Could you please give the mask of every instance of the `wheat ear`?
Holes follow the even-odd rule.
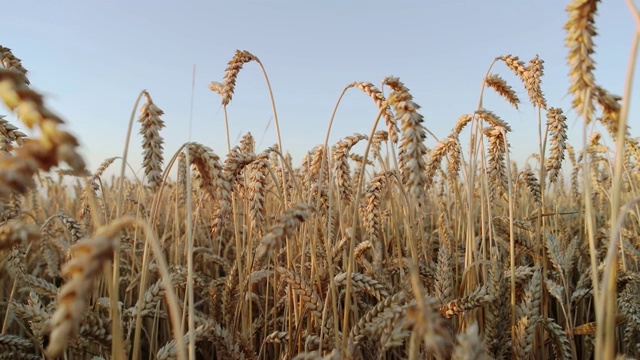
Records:
[[[497,93],[505,99],[516,109],[518,109],[518,105],[520,101],[512,87],[507,84],[505,80],[498,75],[494,74],[490,74],[485,79],[485,85],[493,89]]]
[[[40,138],[36,140],[26,140],[23,145],[16,150],[14,156],[0,156],[0,197],[6,197],[13,191],[24,193],[35,185],[33,177],[39,169],[47,171],[63,162],[68,163],[73,170],[81,171],[85,169],[85,162],[76,150],[79,144],[76,138],[67,132],[60,129],[63,120],[54,114],[45,106],[41,95],[28,88],[20,74],[13,71],[0,69],[0,99],[12,110],[17,110],[18,116],[29,129],[37,126],[40,130]]]
[[[13,125],[6,120],[4,115],[0,115],[0,152],[4,152],[7,153],[12,151],[14,142],[19,146],[21,146],[26,138],[26,134],[18,130],[18,128]]]
[[[70,339],[78,335],[85,308],[87,299],[92,290],[95,279],[102,271],[105,264],[112,258],[115,244],[114,239],[119,233],[123,226],[130,222],[115,221],[108,226],[98,230],[93,238],[79,241],[72,249],[72,253],[76,256],[63,266],[61,273],[70,280],[59,291],[57,299],[58,306],[51,318],[51,328],[50,341],[46,351],[47,357],[54,358],[61,355],[65,350]]]
[[[569,92],[573,94],[573,99],[572,104],[577,113],[586,116],[585,123],[590,123],[594,112],[593,95],[593,90],[596,86],[594,77],[595,63],[592,57],[594,51],[594,46],[593,37],[597,35],[594,23],[594,19],[597,9],[598,0],[574,0],[565,8],[569,15],[569,19],[564,27],[567,32],[565,43],[569,51],[567,58],[567,62],[569,66],[570,85]]]
[[[151,189],[155,191],[159,187],[162,177],[163,151],[163,145],[164,141],[160,134],[160,130],[165,126],[161,117],[164,113],[161,109],[157,107],[151,98],[148,92],[143,93],[146,99],[146,103],[141,108],[141,113],[138,120],[141,124],[140,134],[143,136],[142,148],[143,146],[143,166],[145,170],[145,174],[149,182]]]
[[[409,89],[396,77],[388,77],[383,80],[383,83],[391,88],[392,92],[388,98],[389,103],[393,106],[397,118],[401,124],[402,138],[400,142],[399,165],[402,178],[404,184],[407,188],[409,193],[417,199],[418,203],[422,203],[425,195],[424,190],[427,179],[425,174],[426,164],[425,157],[427,150],[424,143],[427,131],[423,124],[424,120],[422,115],[417,110],[421,107],[413,101],[413,96],[409,93]]]
[[[16,72],[22,76],[22,80],[25,84],[29,85],[30,83],[26,75],[27,75],[28,71],[24,68],[20,59],[15,56],[9,48],[0,45],[0,63],[5,69]]]

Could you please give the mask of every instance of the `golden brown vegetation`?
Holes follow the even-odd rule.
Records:
[[[223,158],[203,144],[186,143],[164,164],[161,114],[148,93],[140,115],[146,181],[142,183],[123,177],[107,182],[102,173],[119,157],[105,160],[96,173],[89,174],[76,150],[78,141],[62,128],[63,121],[48,110],[41,96],[28,87],[27,72],[10,50],[0,46],[0,99],[30,129],[39,128],[39,137],[31,139],[0,115],[0,311],[3,320],[0,335],[0,359],[183,359],[208,358],[231,359],[419,359],[632,358],[640,357],[640,209],[640,146],[627,125],[628,98],[616,96],[598,86],[593,75],[594,0],[572,1],[567,25],[572,102],[585,124],[584,149],[571,146],[563,109],[548,106],[542,90],[543,61],[536,56],[527,65],[514,55],[498,56],[492,65],[503,64],[517,75],[538,115],[541,137],[533,159],[522,166],[509,160],[509,124],[481,103],[456,121],[450,134],[438,141],[428,138],[429,131],[409,89],[396,77],[386,77],[382,84],[392,90],[387,98],[369,82],[353,82],[344,89],[357,87],[372,98],[380,112],[369,135],[349,135],[333,146],[317,145],[296,168],[278,145],[259,152],[250,133]],[[209,86],[229,106],[242,65],[259,59],[247,51],[237,51],[220,82]],[[482,81],[516,108],[522,105],[512,86],[491,68]],[[609,150],[597,128],[586,125],[598,120],[617,147]],[[367,142],[364,153],[351,153],[358,142]],[[178,170],[175,181],[167,176],[173,166]],[[461,136],[469,136],[469,143],[462,147]],[[382,117],[388,129],[377,129]],[[70,190],[65,179],[77,180]]]

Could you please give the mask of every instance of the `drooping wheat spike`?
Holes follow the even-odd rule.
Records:
[[[10,194],[8,201],[4,205],[5,209],[0,213],[0,221],[5,221],[19,217],[22,213],[22,207],[21,196],[18,192],[14,192]]]
[[[157,306],[162,300],[165,295],[166,290],[164,287],[162,279],[160,279],[146,290],[141,300],[140,304],[137,303],[133,306],[127,309],[125,313],[133,320],[137,316],[138,306],[140,309],[140,316],[160,316],[157,312]],[[180,275],[173,272],[170,276],[171,283],[176,284],[182,280]]]
[[[392,89],[392,93],[389,95],[388,100],[393,107],[397,118],[401,124],[402,138],[400,143],[399,166],[403,183],[408,190],[408,194],[416,198],[418,205],[422,203],[425,195],[424,190],[427,179],[425,174],[426,164],[425,155],[428,153],[424,142],[426,138],[426,129],[423,124],[424,120],[422,115],[417,110],[421,107],[413,101],[413,96],[409,93],[409,89],[396,77],[386,77],[382,82]]]
[[[437,143],[429,155],[429,160],[428,160],[425,172],[426,176],[425,188],[428,192],[435,180],[436,173],[440,168],[442,160],[447,153],[453,153],[458,151],[458,143],[455,137],[450,136]],[[459,162],[454,162],[453,167],[451,170],[457,172],[459,169]]]
[[[491,259],[491,263],[488,273],[489,275],[487,287],[487,292],[495,298],[495,301],[490,302],[487,306],[485,311],[484,334],[484,342],[490,355],[497,359],[506,358],[508,349],[507,343],[508,339],[504,330],[509,327],[508,304],[508,297],[503,296],[504,290],[509,286],[505,280],[504,273],[501,268],[501,261],[498,254],[494,253]]]
[[[226,326],[231,326],[233,322],[232,320],[235,312],[236,305],[234,300],[235,300],[237,296],[238,276],[238,262],[234,261],[232,266],[227,275],[225,279],[224,285],[224,289],[222,293],[222,312],[224,324]]]
[[[189,159],[190,165],[194,165],[197,170],[197,177],[200,181],[199,182],[200,189],[206,193],[212,200],[220,199],[218,191],[230,191],[230,189],[224,180],[223,173],[223,169],[218,157],[210,148],[194,142],[188,144]]]
[[[540,184],[534,173],[533,173],[531,169],[527,168],[520,173],[535,202],[539,207],[541,204],[541,195]]]
[[[18,249],[17,247],[13,247],[8,253],[7,259],[4,264],[4,270],[8,272],[15,280],[22,276],[27,271],[27,267],[25,263],[25,254]]]
[[[637,286],[628,285],[620,294],[618,298],[618,307],[620,314],[619,316],[626,318],[627,322],[624,331],[624,338],[623,336],[626,352],[634,355],[638,354],[637,343],[637,339],[640,332],[640,303],[636,294]]]
[[[55,298],[58,291],[58,287],[53,284],[39,277],[34,276],[30,274],[23,274],[20,278],[21,282],[26,289],[30,289],[41,295],[46,297]]]
[[[305,186],[310,192],[312,199],[316,201],[316,207],[320,214],[327,215],[329,203],[328,194],[329,173],[328,168],[328,160],[327,156],[324,156],[325,149],[323,145],[317,145],[312,151],[309,163],[307,174],[304,179]],[[320,169],[324,169],[322,173]]]
[[[438,218],[439,239],[438,258],[434,282],[434,295],[441,305],[446,304],[453,299],[455,295],[456,283],[454,276],[455,275],[453,261],[453,257],[450,250],[452,245],[449,241],[450,240],[448,234],[444,221],[444,214]]]
[[[98,178],[102,177],[104,173],[107,169],[115,160],[119,158],[120,157],[111,157],[106,159],[100,164],[100,165],[94,174],[93,177],[97,179]]]
[[[460,333],[457,337],[457,344],[452,355],[452,360],[489,360],[490,358],[479,334],[478,323],[475,322],[469,325],[464,333]]]
[[[79,199],[80,205],[78,211],[77,217],[81,220],[85,220],[85,225],[87,225],[90,220],[91,208],[89,204],[90,198],[92,196],[97,199],[97,193],[100,188],[97,177],[93,176],[87,179],[87,183],[82,192]]]
[[[231,207],[231,192],[242,170],[256,159],[256,155],[252,153],[245,154],[240,152],[238,148],[233,148],[227,156],[222,168],[222,178],[219,183],[224,185],[222,189],[218,185],[218,193],[222,196],[219,200],[218,208],[213,215],[211,223],[211,232],[216,233],[221,229],[222,229],[229,219],[232,210]]]
[[[477,117],[483,120],[491,125],[495,127],[500,127],[504,128],[506,132],[510,132],[511,130],[510,126],[504,121],[494,113],[487,109],[481,108],[476,111],[475,113]]]
[[[520,60],[518,56],[514,56],[509,54],[496,58],[503,61],[509,69],[510,69],[525,83],[526,68],[524,62]]]
[[[372,140],[371,141],[371,151],[372,159],[376,159],[380,157],[380,152],[382,143],[388,141],[389,137],[389,133],[386,131],[376,131],[373,136]]]
[[[258,58],[246,50],[236,50],[234,57],[229,62],[225,70],[224,79],[222,84],[214,83],[210,85],[211,90],[220,93],[222,101],[222,105],[225,106],[231,101],[233,95],[238,74],[244,64],[253,61],[259,62]]]
[[[66,161],[72,168],[80,170],[84,169],[84,161],[75,153],[75,149],[78,145],[75,137],[59,129],[59,125],[65,123],[62,119],[50,111],[45,105],[41,95],[30,89],[26,85],[15,72],[0,69],[0,97],[9,109],[16,110],[19,117],[26,126],[31,129],[37,126],[41,129],[41,137],[38,141],[43,153],[36,157],[43,170],[48,170],[59,162]],[[52,152],[57,149],[57,153]]]
[[[569,72],[570,84],[569,92],[573,94],[573,98],[572,105],[578,114],[586,116],[585,120],[587,124],[591,122],[594,110],[593,97],[594,90],[596,86],[594,74],[595,66],[595,62],[592,57],[594,51],[594,46],[593,37],[597,35],[594,18],[597,11],[598,0],[573,0],[566,8],[569,18],[564,27],[567,32],[565,43],[569,51],[567,58],[567,62],[570,68]]]
[[[545,62],[536,55],[529,63],[524,74],[524,85],[528,93],[531,103],[535,106],[537,106],[542,109],[546,109],[547,105],[541,87],[541,79],[543,75],[544,66],[543,63]]]
[[[86,225],[90,220],[90,216],[91,210],[89,204],[90,195],[91,197],[92,195],[104,211],[104,206],[97,195],[97,193],[100,189],[101,178],[107,169],[118,157],[112,157],[104,160],[100,165],[94,174],[87,179],[87,183],[80,197],[80,206],[77,217],[82,220],[84,219]]]
[[[13,125],[6,120],[4,115],[0,115],[0,152],[8,153],[12,151],[14,142],[19,146],[21,146],[26,138],[26,134],[18,130],[18,128]]]
[[[367,136],[359,134],[355,134],[351,136],[348,136],[336,144],[333,150],[333,157],[334,175],[336,179],[339,196],[341,200],[345,202],[345,206],[349,206],[352,197],[351,176],[348,161],[349,152],[353,146],[355,146],[358,142],[367,138]]]
[[[249,214],[252,228],[258,237],[263,237],[264,225],[267,214],[267,210],[265,207],[265,203],[267,195],[267,186],[268,164],[266,159],[260,158],[253,164],[249,178]]]
[[[241,140],[239,145],[233,148],[232,151],[236,151],[247,156],[255,154],[255,142],[254,138],[250,132],[243,136]],[[245,180],[244,173],[249,173],[251,170],[251,166],[249,166],[250,170],[246,171],[243,173],[238,173],[234,182],[234,185],[238,194],[241,199],[245,199],[247,195],[246,192],[246,188],[250,184],[245,184]],[[268,158],[269,155],[273,148],[269,148],[255,158],[262,156]]]
[[[448,178],[451,184],[452,188],[457,181],[460,171],[462,164],[462,157],[461,148],[459,145],[459,139],[452,134],[450,137],[453,136],[455,140],[455,145],[451,145],[449,151],[447,171]]]
[[[406,316],[406,306],[402,306],[400,312],[396,311],[388,311],[385,315],[384,320],[380,322],[373,332],[373,338],[380,338],[378,347],[381,354],[385,353],[390,349],[394,347],[399,347],[404,345],[406,339],[410,336],[412,332],[409,328],[410,326],[409,321]]]
[[[326,169],[328,169],[328,159],[322,155],[325,150],[323,145],[317,145],[311,152],[308,163],[308,168],[307,175],[304,179],[304,184],[306,187],[310,187],[314,185],[319,180],[321,184],[328,184],[328,172]],[[323,175],[322,179],[317,179],[321,175],[320,171],[323,167],[325,170],[322,174]]]
[[[518,105],[520,101],[512,87],[507,84],[505,80],[496,74],[489,74],[485,79],[485,85],[493,89],[501,96],[506,100],[516,109],[518,109]]]
[[[54,358],[60,356],[65,350],[69,341],[79,333],[80,323],[85,315],[84,310],[87,305],[87,298],[92,290],[95,279],[102,273],[104,264],[108,262],[113,255],[115,244],[113,240],[118,234],[125,223],[121,221],[116,221],[111,224],[98,230],[92,238],[80,241],[72,247],[73,258],[64,265],[61,272],[63,276],[69,279],[67,283],[61,287],[57,297],[57,309],[52,315],[50,327],[51,331],[49,344],[46,350],[47,356]]]
[[[495,297],[488,293],[486,286],[478,286],[474,291],[464,297],[450,301],[447,303],[442,305],[439,310],[441,315],[446,318],[450,318],[456,315],[462,314],[464,312],[481,307],[495,300]]]
[[[582,168],[580,161],[576,159],[575,154],[575,150],[571,145],[567,144],[567,151],[570,160],[572,164],[571,179],[571,192],[573,200],[579,202],[581,198],[578,181],[579,183],[578,177],[579,173]]]
[[[351,176],[351,183],[353,191],[357,191],[358,184],[362,171],[365,171],[366,166],[371,166],[373,168],[374,164],[369,157],[365,163],[364,156],[354,153],[350,153],[348,158],[355,163],[355,168],[353,172],[353,176]]]
[[[547,125],[551,135],[550,140],[550,152],[545,165],[549,174],[549,179],[551,183],[555,182],[558,178],[564,158],[564,152],[566,148],[567,136],[567,129],[566,118],[563,114],[562,109],[558,108],[549,108],[547,111]]]
[[[522,303],[518,304],[515,337],[512,341],[513,349],[513,353],[517,359],[526,359],[531,355],[534,335],[534,331],[540,317],[539,313],[541,300],[541,272],[538,268],[534,273],[525,290]]]
[[[383,115],[385,119],[386,124],[389,137],[393,143],[398,143],[398,129],[397,124],[386,102],[386,100],[382,92],[371,83],[369,82],[355,82],[349,85],[357,87],[365,93],[371,97],[380,110],[384,107],[384,111]]]
[[[389,291],[385,285],[374,279],[366,275],[354,272],[351,276],[352,281],[351,282],[354,287],[363,291],[365,291],[374,297],[379,301],[382,301],[390,296]],[[334,283],[338,286],[342,286],[347,284],[346,272],[342,273],[338,274],[334,277]]]
[[[59,276],[60,262],[69,246],[68,242],[61,239],[56,239],[54,232],[51,228],[46,228],[42,229],[41,242],[34,248],[39,250],[46,264],[47,274],[50,278],[54,279]],[[57,291],[57,287],[53,292],[54,298]]]
[[[539,322],[540,322],[549,335],[552,341],[552,346],[554,355],[556,359],[568,360],[572,358],[571,351],[571,347],[569,338],[566,333],[561,326],[556,323],[553,318],[540,318]]]
[[[24,303],[14,301],[12,304],[12,310],[16,316],[29,324],[33,334],[39,339],[43,334],[43,328],[51,315],[48,309],[42,303],[36,292],[30,290],[28,297],[27,304],[22,304]]]
[[[224,163],[223,168],[223,177],[221,181],[224,187],[219,193],[223,196],[219,199],[219,205],[214,214],[212,220],[212,232],[216,233],[223,228],[224,224],[228,220],[232,210],[231,192],[241,171],[248,165],[256,159],[256,155],[252,153],[241,153],[238,148],[232,149]]]
[[[564,247],[553,233],[547,231],[545,244],[547,248],[549,259],[556,270],[561,276],[564,276],[572,270],[578,250],[578,246],[576,241],[573,241]]]
[[[505,159],[505,139],[503,135],[506,130],[501,131],[497,126],[484,129],[484,134],[487,138],[489,143],[488,152],[489,152],[488,163],[488,169],[490,181],[489,188],[491,201],[493,201],[497,198],[502,198],[508,186]]]
[[[277,267],[276,270],[285,280],[294,292],[295,294],[299,295],[304,304],[306,309],[319,320],[321,316],[323,308],[323,301],[313,288],[301,276],[286,268],[282,267]]]
[[[24,68],[20,59],[15,56],[9,48],[4,47],[0,45],[0,63],[5,69],[16,72],[22,76],[22,81],[27,85],[31,84],[30,83],[26,75],[27,75],[28,71]]]
[[[373,263],[375,267],[380,267],[382,263],[384,251],[380,235],[381,227],[381,198],[382,192],[386,187],[389,176],[393,176],[393,172],[387,172],[375,176],[369,183],[367,186],[365,194],[365,204],[363,224],[366,230],[367,236],[374,248]]]
[[[111,346],[112,337],[109,330],[112,326],[111,319],[99,315],[94,313],[88,313],[85,320],[80,327],[79,334],[82,339],[90,341],[94,343],[98,343],[105,347]]]
[[[378,329],[382,329],[385,318],[389,318],[391,313],[400,314],[404,311],[402,304],[405,298],[405,293],[401,291],[381,301],[374,307],[362,316],[350,331],[349,338],[354,341],[357,342],[361,341],[364,337],[372,335],[379,332]]]
[[[26,140],[22,146],[15,150],[15,156],[0,155],[0,197],[7,197],[13,190],[23,194],[34,185],[33,177],[39,169],[47,171],[63,162],[68,163],[72,169],[79,171],[84,170],[85,166],[84,161],[77,151],[79,144],[76,138],[58,127],[64,122],[60,118],[49,111],[45,106],[41,95],[28,88],[21,78],[21,74],[12,71],[0,69],[0,99],[12,110],[17,110],[18,116],[28,128],[38,127],[40,131],[40,138],[36,140]]]
[[[262,238],[255,252],[254,270],[259,270],[264,261],[269,257],[275,246],[279,245],[283,241],[286,236],[291,236],[298,226],[305,221],[311,210],[311,209],[307,204],[299,203],[286,210],[284,214],[279,217],[275,224],[271,226],[268,233]]]
[[[33,343],[26,339],[19,336],[7,334],[0,334],[0,350],[3,352],[12,352],[24,351],[29,348],[33,347]]]
[[[473,116],[469,114],[462,114],[458,119],[456,123],[452,132],[452,134],[456,134],[456,138],[466,126],[473,120]]]
[[[35,355],[32,354],[19,351],[15,351],[11,352],[7,352],[2,354],[0,354],[0,360],[12,360],[16,359],[27,360],[41,360],[42,358],[41,356]]]
[[[159,131],[165,126],[161,117],[164,113],[160,108],[155,105],[148,92],[144,91],[144,95],[146,99],[146,103],[141,108],[138,120],[141,124],[140,134],[143,136],[142,148],[143,146],[143,166],[145,170],[145,174],[149,182],[150,187],[154,192],[159,186],[162,179],[163,151],[163,145],[164,141]]]
[[[288,342],[289,340],[289,333],[285,331],[278,331],[276,330],[264,338],[263,343],[275,343],[279,344]]]

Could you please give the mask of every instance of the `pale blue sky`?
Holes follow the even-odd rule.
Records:
[[[274,92],[285,149],[290,151],[297,162],[316,144],[322,143],[333,106],[344,86],[352,81],[370,81],[377,85],[385,75],[399,76],[411,90],[425,117],[425,125],[438,136],[446,136],[461,114],[475,111],[481,81],[494,56],[512,53],[527,61],[538,53],[545,63],[543,86],[549,105],[564,108],[570,120],[571,142],[577,144],[582,127],[569,105],[564,25],[566,1],[551,0],[537,1],[502,0],[470,1],[235,1],[23,1],[4,2],[1,44],[12,49],[30,72],[32,86],[47,95],[47,101],[80,139],[92,171],[104,158],[121,155],[127,124],[135,98],[142,89],[148,89],[156,104],[165,111],[165,158],[169,158],[181,144],[189,140],[188,130],[193,66],[197,66],[192,139],[209,146],[222,157],[227,151],[220,97],[207,89],[209,81],[221,81],[225,67],[237,48],[248,50],[260,58],[267,69]],[[621,94],[634,25],[623,0],[607,0],[601,3],[597,23],[600,35],[596,40],[597,81],[614,93]],[[258,65],[250,62],[240,73],[232,102],[228,108],[232,143],[242,134],[251,131],[262,149],[277,142],[273,125],[264,133],[272,114],[266,86]],[[517,112],[489,91],[484,104],[510,123],[513,129],[510,139],[514,156],[520,159],[537,150],[537,121],[523,87],[502,63],[493,68],[513,86],[523,103]],[[355,132],[368,133],[376,112],[373,101],[355,88],[342,100],[330,143]],[[140,139],[137,122],[130,155],[133,168],[140,169]],[[638,134],[637,108],[632,108],[631,125]],[[434,139],[428,139],[428,147],[434,146]]]

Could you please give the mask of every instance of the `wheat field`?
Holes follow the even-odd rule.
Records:
[[[619,96],[601,87],[593,76],[596,0],[573,0],[567,8],[566,43],[572,110],[548,105],[543,92],[544,61],[537,56],[526,62],[514,55],[498,55],[487,70],[477,108],[461,115],[449,134],[432,134],[409,88],[412,80],[386,76],[379,87],[369,82],[352,82],[343,88],[370,97],[379,111],[371,126],[330,145],[327,141],[309,150],[300,165],[282,147],[275,101],[273,105],[278,144],[258,150],[251,132],[244,135],[238,146],[232,147],[227,123],[227,149],[214,149],[192,141],[176,149],[164,149],[162,108],[146,90],[139,94],[128,131],[142,134],[144,180],[124,176],[128,153],[135,150],[128,140],[122,156],[105,159],[95,173],[88,172],[72,129],[47,107],[46,100],[29,86],[28,73],[11,49],[0,46],[0,96],[8,116],[0,116],[0,265],[0,359],[615,359],[640,359],[640,144],[628,117],[637,47],[631,50],[625,93]],[[513,107],[532,106],[537,110],[539,133],[531,160],[521,166],[510,159],[509,123],[483,105],[482,93],[492,91]],[[242,67],[259,65],[268,84],[267,71],[258,56],[239,49],[229,62],[221,81],[209,84],[227,114]],[[582,123],[582,139],[567,139],[567,112],[573,110]],[[632,1],[626,1],[636,21],[635,45],[640,37],[640,14]],[[521,82],[508,85],[500,71],[511,71]],[[121,166],[120,176],[105,177],[106,169]]]

